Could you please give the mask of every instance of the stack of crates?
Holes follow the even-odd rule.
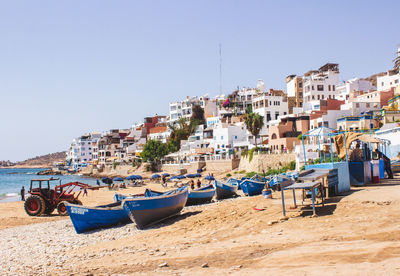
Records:
[[[328,182],[328,197],[336,196],[337,194],[337,189],[339,181],[338,180],[338,170],[336,167],[335,169],[331,169],[329,170],[329,174],[327,178]]]

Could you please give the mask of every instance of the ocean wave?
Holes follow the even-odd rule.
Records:
[[[20,195],[17,193],[2,193],[4,194],[0,194],[0,198],[9,197],[15,197]]]

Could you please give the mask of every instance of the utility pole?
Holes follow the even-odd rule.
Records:
[[[222,94],[222,47],[220,42],[219,47],[219,60],[220,64],[219,69],[220,69],[219,76],[219,86],[220,94]]]

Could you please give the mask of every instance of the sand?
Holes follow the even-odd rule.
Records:
[[[69,219],[56,216],[34,218],[26,216],[21,202],[0,204],[0,237],[2,241],[0,253],[0,271],[1,275],[37,274],[70,275],[149,274],[172,275],[224,275],[228,274],[263,275],[280,275],[284,274],[305,275],[330,275],[334,274],[357,275],[400,275],[400,176],[393,180],[386,180],[381,184],[352,189],[348,194],[330,199],[325,207],[317,207],[318,217],[311,217],[311,212],[288,208],[288,220],[282,220],[280,193],[273,193],[273,199],[265,199],[260,196],[242,197],[194,207],[186,207],[180,215],[146,230],[137,230],[134,224],[77,235]],[[88,197],[82,198],[83,204],[94,205],[109,202],[114,192],[106,190],[91,191]],[[143,187],[120,191],[124,193],[143,193]],[[289,191],[287,193],[287,207],[291,204]],[[162,189],[159,184],[150,184],[152,188]],[[253,210],[257,206],[261,211]]]

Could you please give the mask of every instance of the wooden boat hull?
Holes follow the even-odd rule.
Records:
[[[250,179],[246,179],[240,183],[242,189],[245,194],[249,196],[252,196],[261,194],[263,189],[265,188],[265,185],[266,183]]]
[[[159,196],[139,198],[128,198],[124,200],[122,204],[124,208],[129,215],[130,219],[136,224],[138,228],[144,228],[150,225],[163,220],[173,215],[178,214],[182,210],[186,203],[188,196],[188,187],[184,187],[173,191],[165,193]]]
[[[130,221],[128,215],[121,205],[121,202],[95,207],[88,207],[74,204],[66,203],[66,207],[76,232],[79,234],[89,230],[113,226],[122,223],[126,223]]]
[[[188,199],[186,203],[186,206],[194,205],[203,204],[211,202],[211,201],[215,194],[216,190],[212,185],[208,185],[210,186],[203,187],[189,192]]]
[[[236,192],[237,192],[238,187],[217,181],[215,181],[216,194],[216,198],[219,200],[224,199],[235,197],[237,196]]]

